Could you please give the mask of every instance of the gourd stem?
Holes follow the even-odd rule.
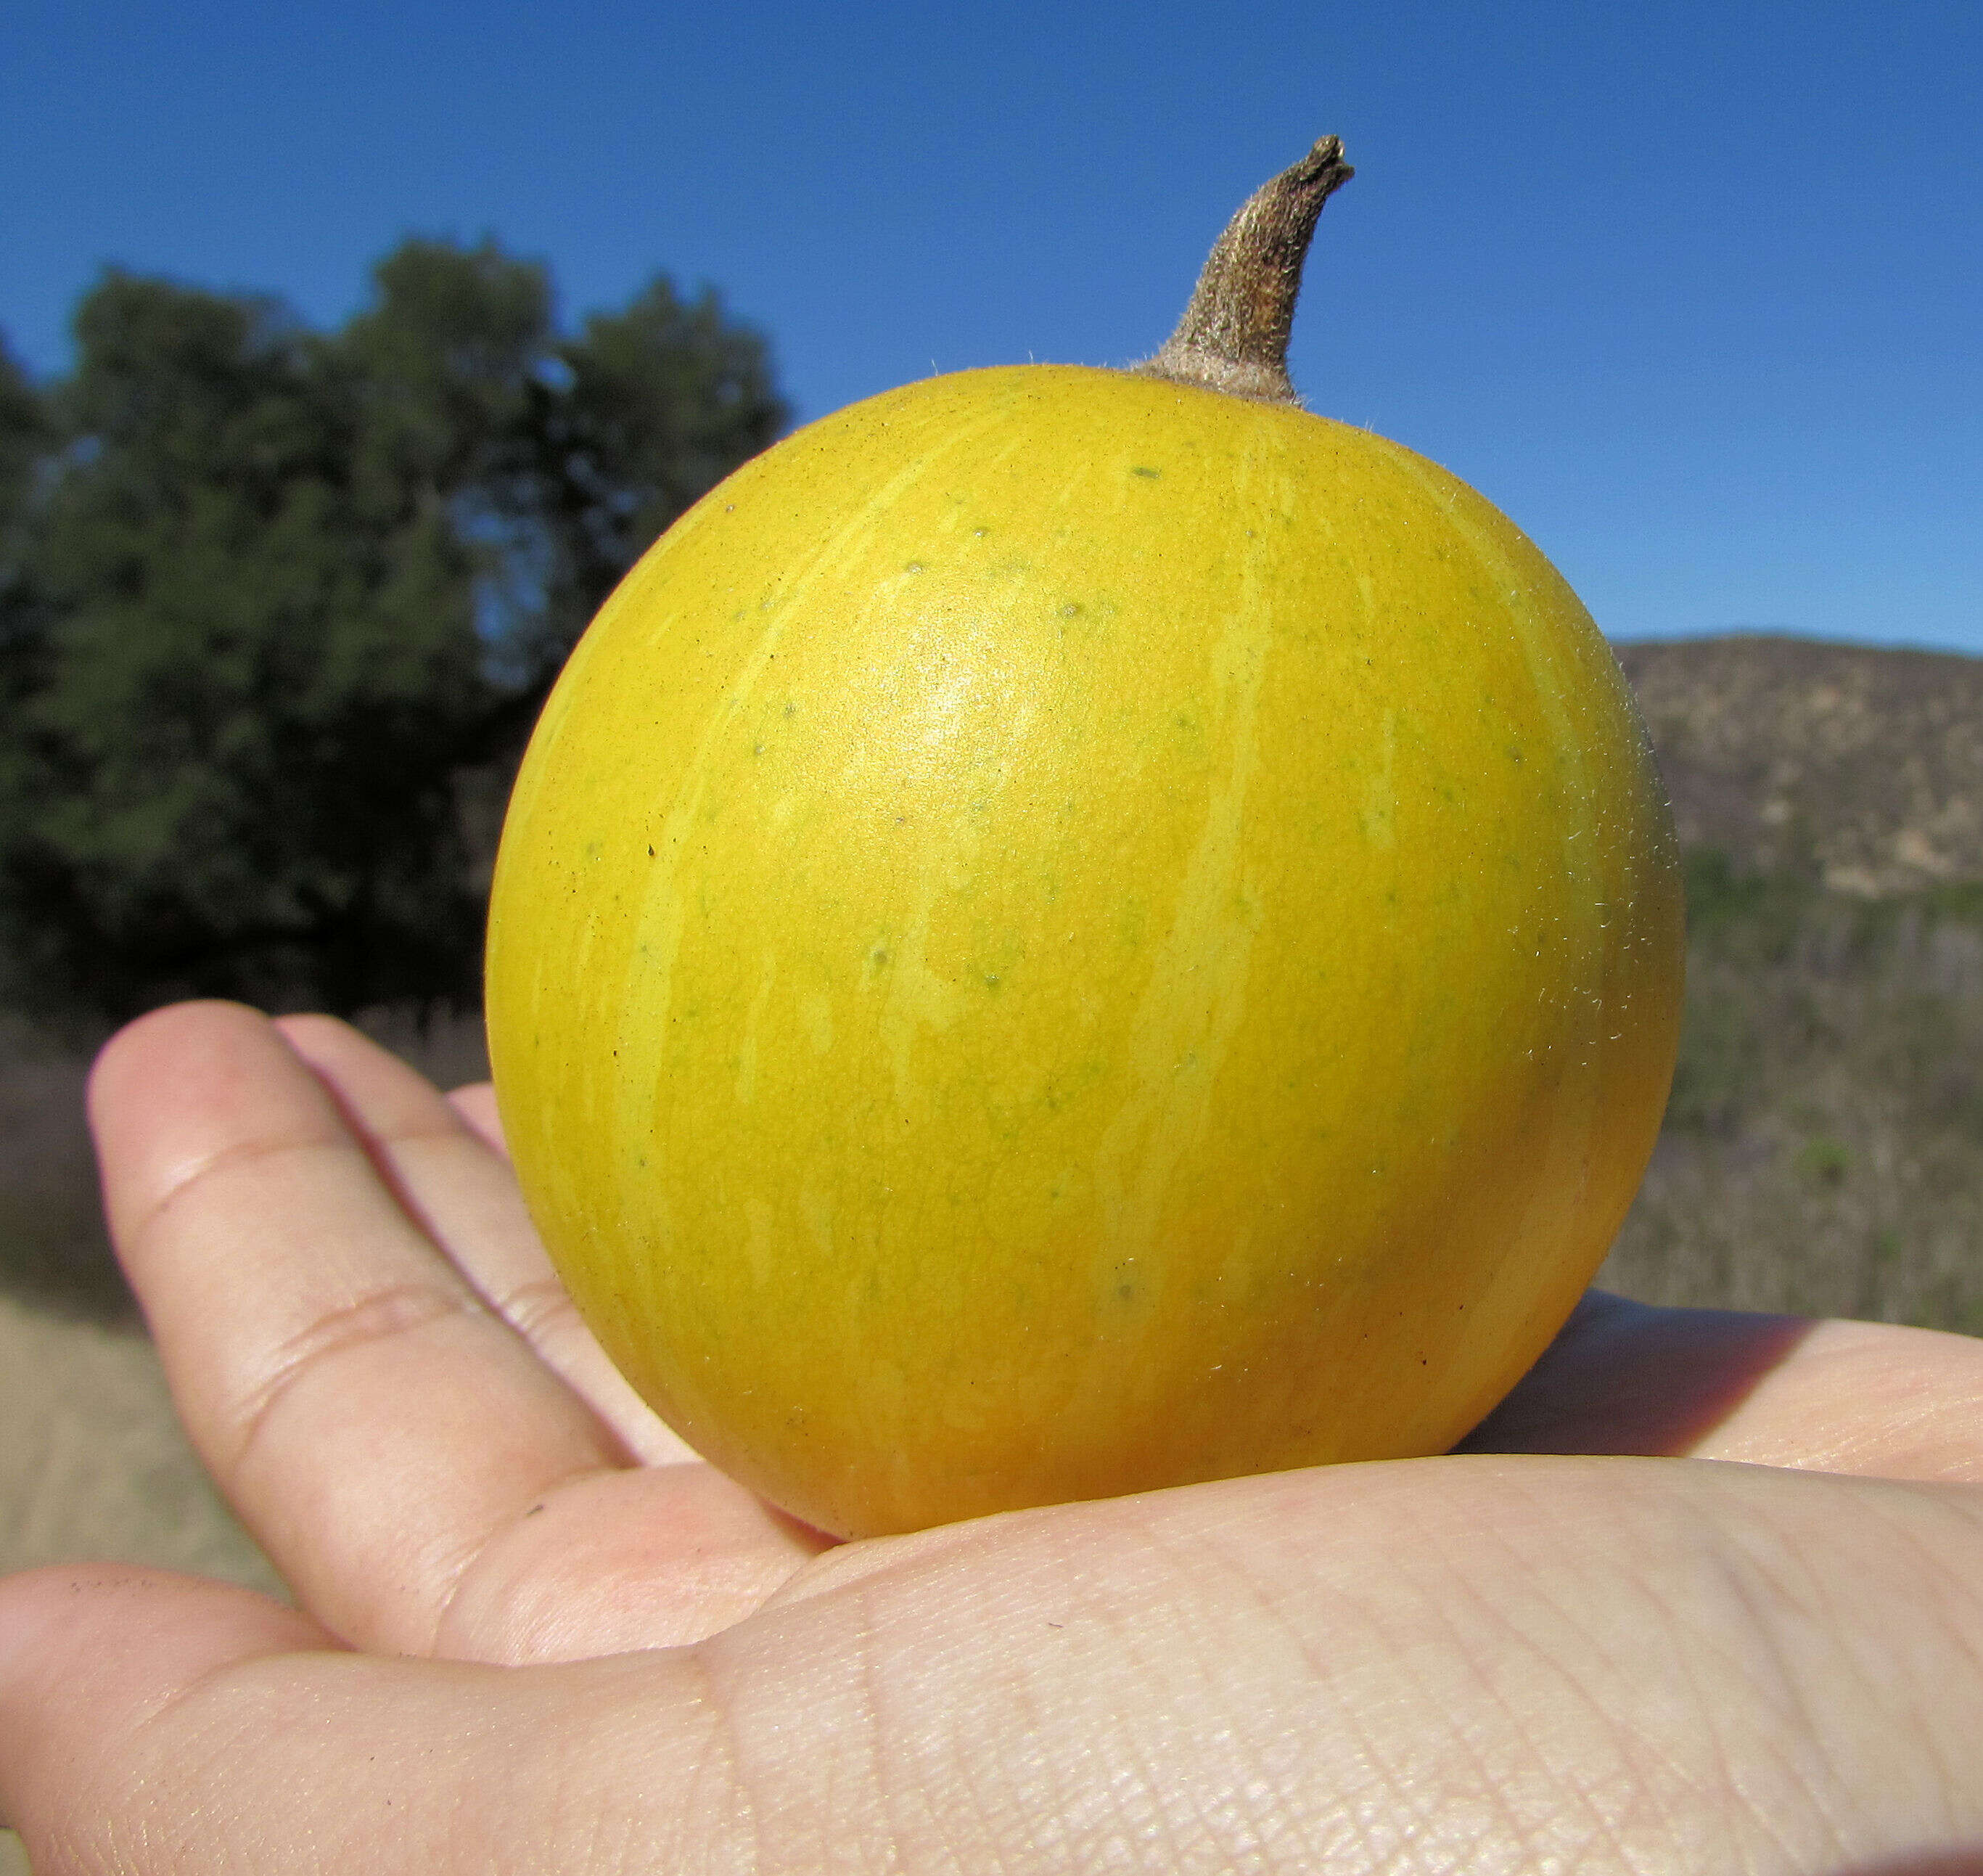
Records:
[[[1300,405],[1286,370],[1286,352],[1305,260],[1324,203],[1355,172],[1343,159],[1340,139],[1331,135],[1319,141],[1303,159],[1258,189],[1235,215],[1210,252],[1186,310],[1172,335],[1156,354],[1130,369],[1146,375],[1276,403]]]

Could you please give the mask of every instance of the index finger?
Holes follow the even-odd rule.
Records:
[[[480,1549],[554,1486],[629,1463],[621,1442],[480,1296],[394,1196],[323,1084],[264,1017],[236,1005],[179,1005],[139,1021],[107,1045],[92,1078],[91,1102],[112,1234],[149,1318],[186,1427],[209,1467],[306,1607],[347,1641],[408,1653],[427,1650],[455,1583]]]

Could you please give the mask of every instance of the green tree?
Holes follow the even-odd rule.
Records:
[[[38,463],[52,440],[48,413],[36,390],[0,336],[0,705],[10,705],[15,698],[15,660],[32,637],[31,584],[26,564],[31,508]],[[5,764],[5,751],[0,749],[0,766]]]
[[[74,374],[38,394],[14,368],[0,374],[0,669],[8,724],[0,777],[0,930],[15,996],[115,1018],[177,994],[225,994],[283,1008],[473,998],[480,962],[480,861],[462,821],[463,778],[508,760],[584,617],[654,533],[736,463],[769,443],[784,421],[762,339],[725,319],[713,296],[683,308],[664,281],[569,338],[556,330],[547,274],[496,247],[409,242],[379,266],[373,303],[336,333],[313,333],[275,303],[110,273],[79,308]]]
[[[24,513],[26,497],[35,461],[48,441],[46,418],[39,396],[0,337],[0,540],[13,547],[12,530]],[[15,562],[11,558],[0,561],[0,577],[11,571]]]
[[[37,466],[52,439],[45,404],[25,373],[0,339],[0,723],[12,730],[21,720],[23,705],[42,680],[44,673],[45,616],[28,563]],[[25,752],[17,734],[0,734],[0,838],[8,807],[19,798],[26,776]]]

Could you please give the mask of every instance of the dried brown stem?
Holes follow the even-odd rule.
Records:
[[[1340,139],[1332,135],[1319,141],[1303,160],[1265,184],[1239,209],[1213,247],[1178,329],[1155,355],[1131,369],[1145,374],[1264,401],[1299,406],[1286,369],[1286,352],[1305,261],[1324,202],[1355,173],[1343,159]]]

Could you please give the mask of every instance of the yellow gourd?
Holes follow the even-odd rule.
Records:
[[[1559,1328],[1610,1243],[1644,1171],[1671,1077],[1681,988],[1682,911],[1671,822],[1626,684],[1583,607],[1536,548],[1480,496],[1409,450],[1293,406],[1280,365],[1302,256],[1323,199],[1348,173],[1333,139],[1249,202],[1216,252],[1177,339],[1139,372],[1036,366],[944,376],[884,394],[806,428],[734,473],[674,526],[627,577],[573,655],[531,743],[505,827],[490,919],[487,1020],[502,1118],[532,1212],[584,1316],[637,1389],[702,1453],[798,1517],[851,1535],[1252,1471],[1443,1451],[1496,1403]]]

